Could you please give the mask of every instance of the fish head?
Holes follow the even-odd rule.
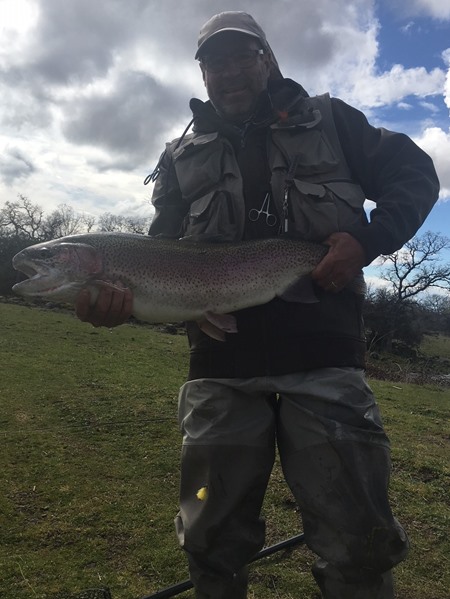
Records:
[[[41,243],[26,248],[14,256],[12,262],[14,269],[25,274],[28,278],[14,285],[12,289],[15,293],[25,296],[40,297],[71,302],[75,299],[81,289],[87,286],[90,281],[98,277],[102,271],[102,256],[94,247],[85,243],[55,241]]]

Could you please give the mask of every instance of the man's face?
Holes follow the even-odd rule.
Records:
[[[270,70],[269,58],[267,54],[257,54],[260,47],[257,39],[247,35],[236,32],[223,32],[213,37],[205,48],[200,65],[209,98],[217,111],[224,117],[231,121],[242,122],[253,113],[259,94],[266,88]],[[250,57],[251,66],[241,66],[247,63],[241,59],[246,56]]]

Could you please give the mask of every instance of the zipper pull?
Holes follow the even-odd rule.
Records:
[[[290,183],[286,182],[284,193],[283,208],[282,206],[284,224],[284,228],[283,232],[288,234],[289,222],[288,224],[289,208],[289,197]]]
[[[300,154],[296,154],[290,164],[288,170],[285,181],[284,195],[283,206],[284,228],[284,233],[288,233],[289,223],[289,192],[294,180],[294,176],[300,159]]]

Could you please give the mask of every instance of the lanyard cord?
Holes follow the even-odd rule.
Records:
[[[144,186],[151,182],[155,182],[159,176],[161,171],[160,172],[160,167],[166,155],[167,151],[166,149],[162,154],[157,164],[154,169],[144,180]],[[178,141],[174,150],[178,148],[194,122],[194,117],[189,123],[182,134]],[[168,169],[168,176],[173,163],[173,160],[171,159]],[[167,194],[167,184],[165,192]]]

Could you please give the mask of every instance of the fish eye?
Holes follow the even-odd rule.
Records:
[[[38,253],[39,258],[45,259],[53,256],[53,252],[51,249],[44,247],[45,248],[41,248]]]

